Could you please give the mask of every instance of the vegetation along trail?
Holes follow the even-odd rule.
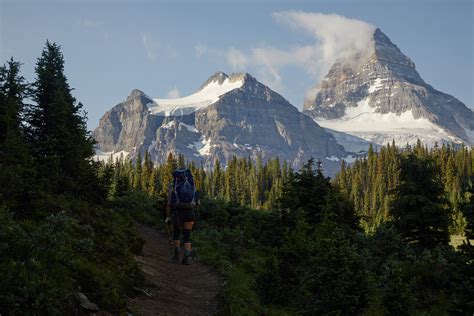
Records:
[[[142,269],[146,279],[145,287],[139,296],[128,299],[128,306],[134,315],[212,315],[216,313],[217,305],[217,296],[220,280],[216,272],[198,261],[194,261],[188,266],[170,262],[168,239],[154,229],[142,224],[137,224],[137,228],[141,236],[145,241],[142,254],[136,258],[142,265]]]

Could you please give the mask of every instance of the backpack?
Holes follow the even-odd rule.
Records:
[[[173,204],[178,208],[185,209],[189,209],[193,208],[196,204],[196,192],[194,184],[194,180],[190,170],[188,169],[177,169],[172,173],[173,177],[173,187],[174,193]]]

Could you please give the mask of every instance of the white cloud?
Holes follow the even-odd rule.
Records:
[[[298,11],[273,12],[272,17],[278,22],[289,26],[296,31],[303,31],[311,35],[314,41],[305,45],[299,45],[285,50],[269,46],[255,47],[247,51],[243,51],[232,47],[225,52],[227,63],[235,70],[244,70],[250,67],[255,67],[258,73],[262,76],[262,80],[276,90],[281,90],[283,86],[281,74],[281,68],[288,66],[296,66],[301,68],[305,71],[315,80],[319,81],[328,71],[335,61],[356,54],[364,56],[373,52],[372,35],[376,27],[366,22],[333,14],[310,13]]]
[[[148,34],[142,32],[141,37],[142,44],[145,50],[147,58],[153,63],[155,63],[157,58],[157,53],[156,53],[158,46],[151,38]]]
[[[197,58],[203,57],[202,56],[206,53],[208,49],[206,45],[199,43],[197,44],[196,44],[194,48],[195,48],[195,53]]]
[[[200,43],[199,43],[194,46],[195,54],[196,58],[200,59],[202,57],[206,56],[210,58],[216,58],[216,57],[220,58],[225,57],[225,51],[217,49],[212,48],[204,44]]]
[[[103,21],[89,19],[87,18],[83,18],[78,21],[78,24],[82,27],[98,34],[101,34],[105,42],[109,39],[109,32],[105,29]]]
[[[84,18],[79,21],[79,23],[80,25],[87,28],[95,28],[100,27],[103,23],[99,21],[92,20],[90,19]]]
[[[169,91],[168,92],[166,97],[171,99],[178,98],[180,97],[180,93],[178,88],[176,86],[174,87]]]
[[[301,29],[311,34],[315,38],[315,42],[312,46],[314,50],[313,52],[325,62],[337,60],[358,53],[362,53],[373,49],[372,35],[375,30],[375,26],[363,21],[347,18],[339,15],[333,14],[310,13],[299,11],[286,11],[282,12],[273,13],[273,16],[276,21],[286,24],[296,30]]]
[[[244,67],[246,66],[249,61],[248,60],[245,56],[244,53],[239,50],[232,47],[227,51],[226,56],[227,62],[230,64],[234,71],[235,70],[239,70],[239,68]]]

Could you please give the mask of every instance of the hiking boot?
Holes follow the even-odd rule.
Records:
[[[189,262],[189,256],[184,255],[181,262],[183,265],[187,265],[191,264]]]
[[[179,262],[179,258],[180,250],[179,248],[175,248],[173,258],[172,256],[172,261],[177,263]]]
[[[191,259],[195,261],[198,260],[197,254],[195,249],[191,250],[189,257]]]

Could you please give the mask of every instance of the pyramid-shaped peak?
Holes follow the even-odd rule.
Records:
[[[382,32],[380,28],[376,28],[376,29],[373,34],[373,37],[376,44],[379,43],[385,43],[389,44],[394,45],[385,33]]]
[[[219,71],[217,72],[210,77],[209,80],[224,80],[229,77],[227,74],[221,71]]]
[[[240,80],[243,80],[244,82],[255,81],[257,80],[254,77],[248,73],[232,73],[229,77],[230,81],[232,82]]]
[[[217,72],[207,79],[201,86],[199,90],[201,90],[213,82],[217,82],[220,86],[229,76],[225,73],[220,71],[218,72]]]
[[[405,55],[402,52],[389,38],[386,34],[384,34],[378,27],[374,32],[373,37],[375,48],[375,55],[377,59],[382,60],[389,61],[394,63],[403,64],[411,68],[415,68],[414,63]]]
[[[239,73],[233,73],[229,75],[223,72],[219,71],[214,74],[210,77],[203,83],[199,89],[200,90],[204,89],[206,87],[210,84],[213,83],[217,83],[218,85],[222,85],[227,79],[229,83],[234,83],[238,81],[242,81],[242,84],[252,82],[256,82],[256,80],[253,76],[248,73],[243,72]]]
[[[138,89],[133,89],[130,94],[130,97],[137,97],[145,95],[144,92]]]
[[[131,99],[140,98],[142,97],[147,99],[152,100],[151,98],[142,91],[138,89],[133,89],[130,94],[127,98],[127,100]]]
[[[424,84],[424,82],[417,72],[414,62],[407,56],[390,40],[388,36],[381,31],[378,27],[374,32],[373,36],[374,44],[374,55],[375,59],[396,76],[403,77],[410,82],[420,84]]]

